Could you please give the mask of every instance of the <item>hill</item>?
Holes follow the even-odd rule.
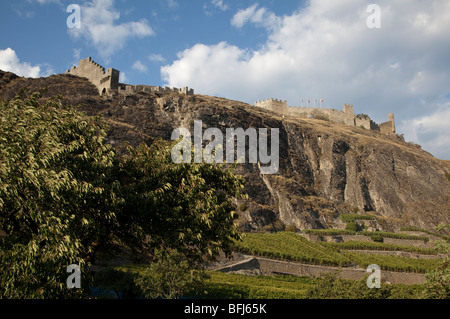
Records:
[[[302,229],[331,228],[344,228],[346,224],[338,216],[342,214],[354,213],[374,216],[376,222],[373,227],[387,231],[395,231],[402,227],[415,227],[432,231],[439,223],[450,223],[450,182],[446,176],[450,171],[450,162],[438,159],[417,147],[395,136],[386,136],[376,132],[315,119],[301,119],[277,114],[242,102],[202,95],[188,95],[171,92],[139,92],[127,95],[116,94],[100,96],[97,88],[86,79],[71,75],[56,75],[45,78],[33,79],[18,77],[11,73],[0,71],[0,100],[9,100],[22,90],[29,93],[46,88],[44,99],[61,93],[64,97],[63,103],[78,105],[90,115],[100,114],[109,125],[108,142],[112,144],[122,153],[125,142],[135,146],[142,142],[149,144],[159,137],[170,140],[173,129],[185,127],[193,131],[194,120],[201,120],[204,128],[218,128],[223,132],[228,128],[280,128],[280,165],[278,173],[273,175],[262,175],[257,164],[243,164],[238,166],[238,170],[247,180],[246,191],[250,198],[243,203],[238,202],[240,221],[243,230],[282,229],[288,226]]]

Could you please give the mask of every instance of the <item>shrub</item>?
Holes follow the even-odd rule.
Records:
[[[384,241],[383,237],[382,236],[377,234],[378,235],[372,235],[371,237],[374,242],[378,242],[383,243]]]
[[[347,230],[356,232],[358,229],[356,222],[351,222],[347,223],[347,224],[345,229]]]
[[[296,226],[293,224],[291,224],[287,226],[286,227],[285,231],[290,232],[294,232],[294,234],[297,230]]]

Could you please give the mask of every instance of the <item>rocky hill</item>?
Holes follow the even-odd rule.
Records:
[[[122,153],[125,141],[134,146],[142,142],[150,143],[159,137],[169,140],[174,129],[181,127],[192,129],[194,120],[202,120],[204,128],[220,128],[224,133],[226,128],[280,128],[280,169],[276,175],[261,175],[257,164],[241,164],[237,170],[247,179],[246,189],[250,200],[238,203],[241,227],[246,230],[278,228],[293,226],[303,229],[343,227],[338,215],[345,213],[356,213],[376,216],[379,228],[383,230],[396,230],[400,227],[412,226],[430,230],[440,223],[450,223],[450,182],[446,176],[450,171],[450,161],[439,160],[415,145],[410,144],[395,136],[389,137],[376,132],[315,119],[301,119],[280,115],[248,104],[217,97],[154,92],[150,93],[141,92],[126,96],[117,94],[106,97],[99,96],[97,88],[86,79],[68,75],[58,75],[37,79],[20,78],[10,73],[0,71],[0,100],[7,101],[24,89],[28,93],[47,88],[44,99],[61,93],[64,97],[63,103],[78,105],[90,115],[101,114],[110,127],[108,142],[112,144]]]

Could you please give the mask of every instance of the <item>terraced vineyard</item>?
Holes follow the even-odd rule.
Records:
[[[400,245],[388,244],[376,242],[368,242],[352,241],[347,242],[335,243],[334,242],[320,243],[323,246],[339,250],[362,250],[385,251],[398,251],[429,255],[437,255],[437,253],[434,249],[430,248],[424,248],[412,246]]]
[[[409,235],[407,234],[388,232],[381,232],[360,231],[358,232],[349,230],[339,229],[310,229],[302,231],[306,234],[324,236],[328,236],[351,235],[362,235],[372,237],[377,237],[390,238],[412,240],[418,240],[428,242],[429,238],[424,236]]]
[[[246,234],[243,240],[236,243],[236,250],[245,253],[254,255],[319,265],[336,266],[344,267],[355,265],[364,268],[371,264],[377,264],[384,270],[424,273],[428,270],[434,269],[438,267],[441,261],[438,259],[421,259],[375,254],[371,254],[349,251],[355,249],[397,251],[403,251],[419,253],[434,254],[431,249],[427,249],[409,246],[395,245],[391,245],[380,243],[363,242],[333,243],[311,242],[301,236],[294,233],[282,232],[276,233],[250,233]]]
[[[203,298],[212,299],[221,299],[225,298],[240,299],[250,298],[255,299],[301,299],[305,298],[307,290],[318,281],[314,279],[305,277],[287,276],[251,276],[235,274],[228,274],[217,272],[209,272],[210,278],[205,282],[200,291],[192,291],[192,295]]]
[[[245,235],[244,240],[236,243],[236,250],[245,253],[260,256],[290,260],[313,264],[337,266],[349,266],[352,262],[349,258],[341,254],[334,249],[311,242],[304,238],[293,233],[282,232],[276,233],[250,233]]]

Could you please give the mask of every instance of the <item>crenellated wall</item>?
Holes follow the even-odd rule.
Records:
[[[137,92],[165,92],[169,93],[169,92],[189,95],[193,95],[194,94],[194,90],[187,87],[181,88],[175,88],[156,86],[139,85],[135,85],[121,84],[120,82],[118,89],[118,93],[124,95],[133,94]]]
[[[108,93],[113,90],[117,90],[119,82],[120,71],[112,68],[105,70],[105,68],[93,61],[91,57],[79,61],[79,66],[73,66],[70,70],[66,71],[66,74],[70,74],[78,76],[87,78],[91,82],[97,87],[101,95]]]
[[[369,130],[376,130],[388,135],[395,134],[395,127],[394,116],[391,112],[388,116],[388,121],[379,125],[372,121],[369,116],[362,114],[355,115],[353,105],[345,104],[341,111],[335,109],[329,108],[302,107],[292,106],[288,106],[286,101],[270,98],[271,99],[261,100],[254,103],[254,106],[262,108],[279,113],[279,114],[299,117],[304,118],[314,118],[326,120],[336,123],[360,127]]]
[[[194,90],[187,87],[181,88],[170,88],[166,87],[164,88],[157,86],[135,85],[130,85],[119,83],[120,71],[112,68],[105,70],[105,68],[93,61],[91,57],[79,61],[79,66],[73,66],[70,70],[66,71],[66,74],[70,74],[86,78],[98,88],[100,95],[116,92],[125,95],[143,91],[146,92],[172,92],[189,95],[194,95]]]

